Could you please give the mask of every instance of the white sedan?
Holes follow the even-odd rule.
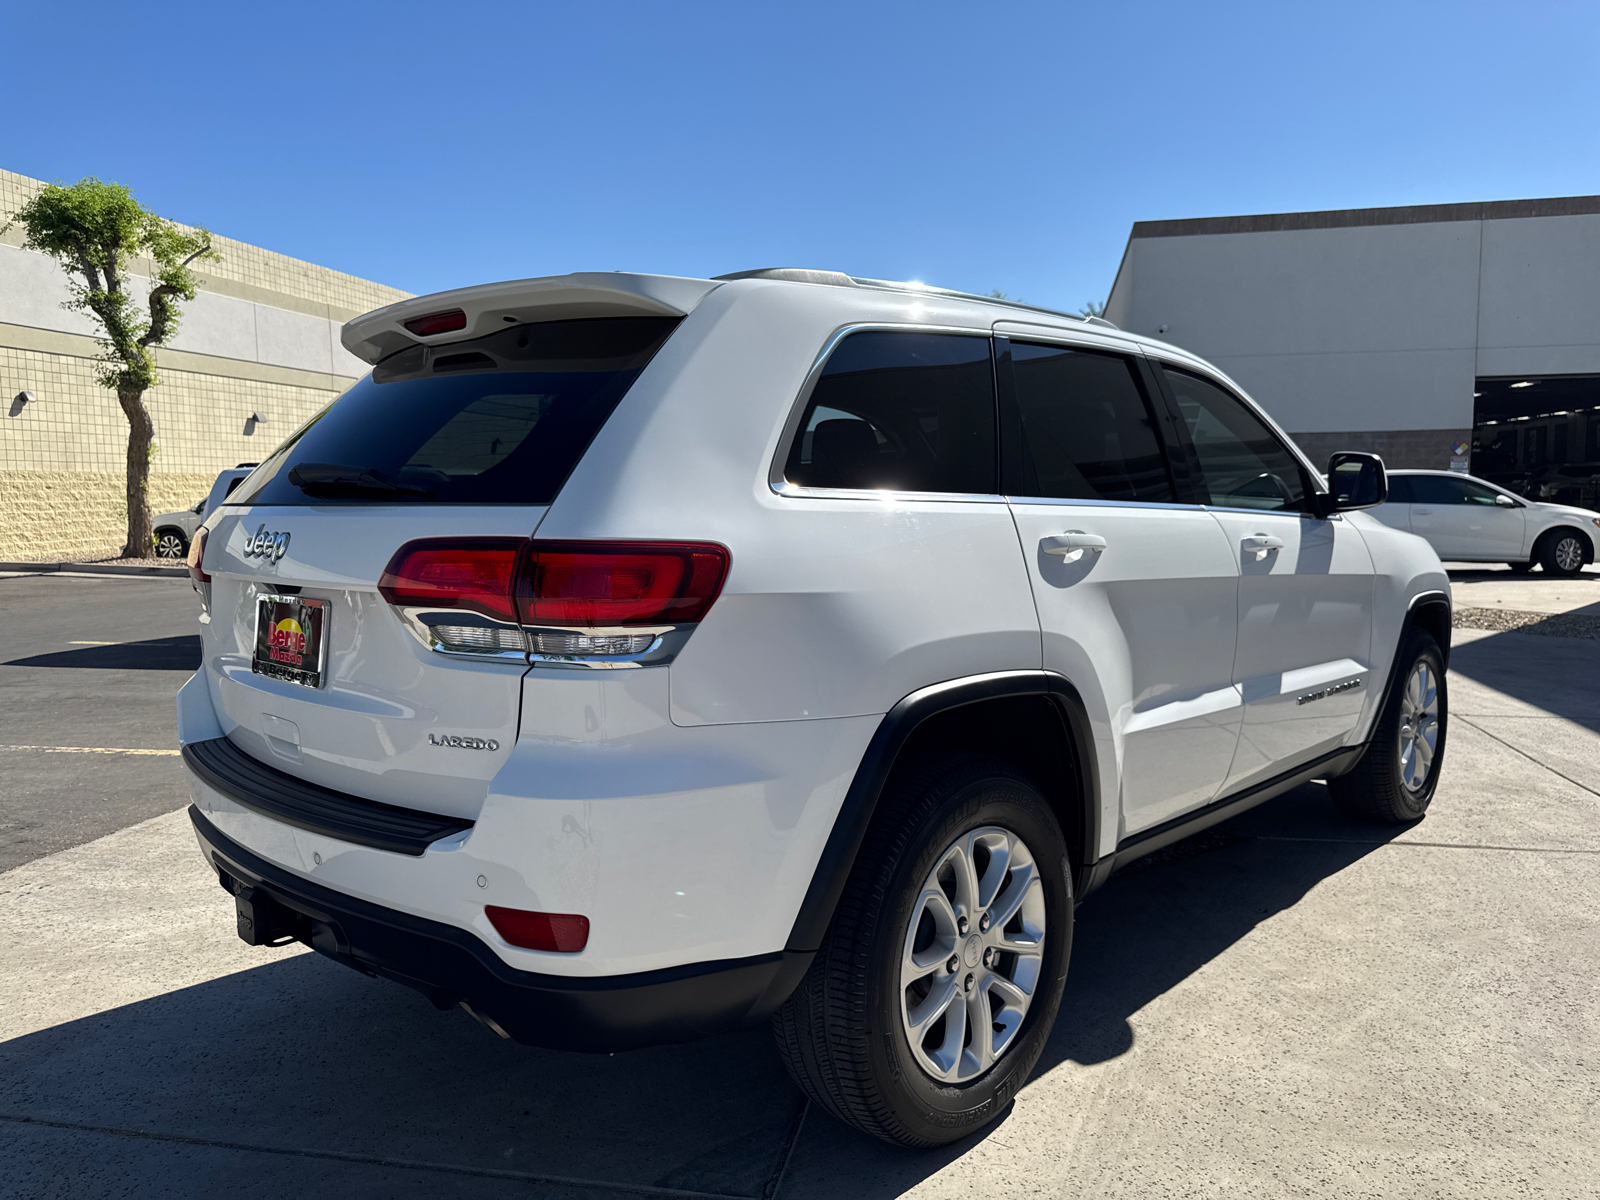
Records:
[[[235,489],[257,464],[244,463],[220,473],[207,496],[197,503],[193,508],[158,514],[153,519],[152,525],[156,557],[167,560],[182,561],[187,557],[190,542],[196,530],[210,512]]]
[[[1385,524],[1421,535],[1444,561],[1503,562],[1523,572],[1538,564],[1549,574],[1573,576],[1595,559],[1600,537],[1600,513],[1576,507],[1528,500],[1480,479],[1460,473],[1414,470],[1388,471],[1389,502],[1369,511]]]

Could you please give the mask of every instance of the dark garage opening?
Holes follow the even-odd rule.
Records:
[[[1472,473],[1528,498],[1595,508],[1600,487],[1600,375],[1481,378],[1475,384]]]

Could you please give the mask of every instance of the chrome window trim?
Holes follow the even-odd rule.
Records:
[[[845,324],[836,329],[825,341],[803,381],[783,426],[769,469],[768,480],[769,489],[774,495],[795,498],[878,500],[906,498],[948,500],[1000,500],[999,494],[965,494],[934,492],[893,492],[874,490],[812,488],[790,483],[784,474],[787,459],[804,413],[828,360],[839,343],[852,333],[868,331],[909,332],[967,336],[992,341],[991,329],[933,324],[876,321]]]
[[[1292,517],[1308,521],[1343,520],[1343,513],[1338,512],[1322,517],[1314,513],[1308,513],[1291,510],[1279,510],[1211,505],[1200,506],[1209,511],[1267,517]]]
[[[1175,501],[1129,501],[1103,500],[1063,497],[1036,497],[1020,495],[1006,495],[1005,500],[1012,505],[1041,505],[1045,506],[1111,508],[1131,510],[1166,510],[1205,511],[1206,506]]]

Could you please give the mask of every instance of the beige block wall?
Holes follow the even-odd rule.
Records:
[[[90,561],[114,556],[123,543],[126,516],[124,481],[127,424],[113,393],[97,384],[93,359],[0,347],[0,479],[0,561]],[[153,513],[191,506],[207,492],[219,471],[240,462],[261,460],[305,421],[337,397],[337,391],[163,369],[160,384],[145,395],[155,426],[155,453],[151,466],[151,504]],[[20,391],[32,391],[39,400],[19,407],[12,398]],[[245,420],[252,411],[267,419],[253,426]]]
[[[125,538],[124,476],[120,473],[94,472],[0,471],[0,562],[93,562],[116,557]],[[191,472],[187,474],[153,474],[150,479],[150,501],[153,512],[170,511],[191,506],[208,492],[215,475]]]

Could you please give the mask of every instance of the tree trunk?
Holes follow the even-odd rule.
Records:
[[[153,431],[153,424],[143,400],[143,392],[119,392],[118,400],[130,424],[126,464],[127,539],[122,551],[122,558],[154,558],[151,515],[148,499],[148,481]]]

